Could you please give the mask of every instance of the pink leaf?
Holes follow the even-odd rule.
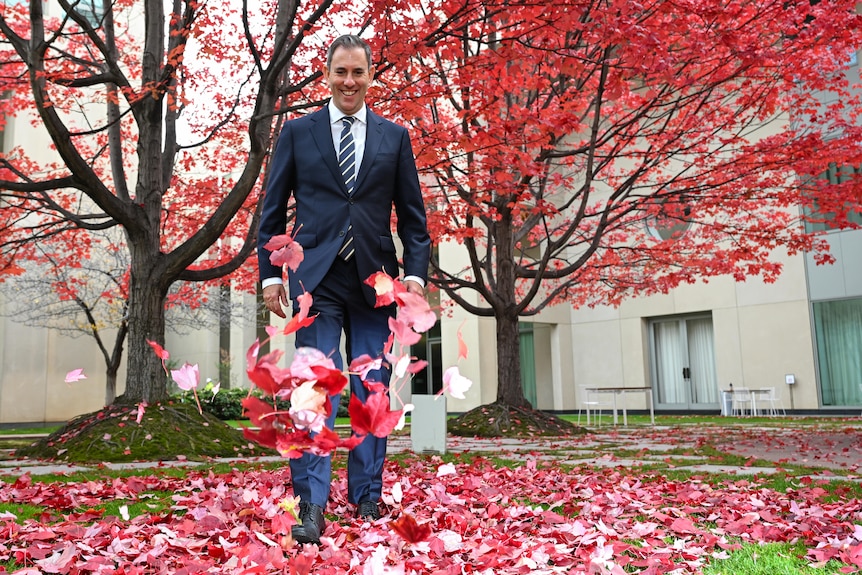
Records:
[[[437,320],[436,314],[431,310],[429,305],[425,298],[417,294],[405,291],[396,296],[396,302],[399,308],[398,317],[417,332],[422,333],[427,331],[435,325]]]
[[[417,343],[421,340],[421,334],[413,330],[407,322],[394,318],[389,318],[389,323],[390,331],[394,334],[396,339],[404,346],[411,346]]]
[[[198,365],[197,364],[191,365],[186,363],[178,370],[171,370],[171,378],[175,381],[179,388],[188,391],[198,387],[200,377]]]
[[[280,266],[286,265],[290,270],[295,271],[304,259],[304,255],[302,246],[287,235],[278,235],[271,238],[264,248],[271,251],[270,257],[270,261],[273,265]]]
[[[68,565],[76,559],[76,550],[75,545],[71,543],[67,543],[64,548],[62,553],[55,551],[50,557],[36,562],[44,573],[64,573],[68,572]]]
[[[349,367],[349,372],[358,374],[362,381],[366,379],[370,371],[379,370],[382,366],[382,358],[373,358],[366,354],[365,354],[352,361]]]
[[[65,377],[65,383],[69,384],[87,378],[83,373],[83,368],[78,368],[67,373]]]
[[[137,405],[137,410],[136,421],[139,425],[141,423],[143,416],[145,412],[145,408],[147,407],[147,403],[146,402],[142,402]]]

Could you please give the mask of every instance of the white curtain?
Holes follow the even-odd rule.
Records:
[[[814,303],[815,330],[817,343],[822,404],[826,406],[857,406],[862,404],[862,299],[846,300]]]
[[[711,318],[687,320],[686,325],[688,339],[689,359],[692,382],[692,404],[719,403],[719,388],[715,371],[714,350],[714,339]]]
[[[665,321],[653,323],[655,350],[656,372],[658,384],[658,396],[657,403],[668,404],[686,404],[688,401],[681,370],[684,366],[684,352],[681,344],[680,325],[679,321]]]

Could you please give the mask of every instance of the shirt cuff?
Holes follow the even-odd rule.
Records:
[[[407,275],[403,278],[402,282],[410,281],[414,281],[424,288],[425,288],[425,282],[421,277],[412,275]]]
[[[282,278],[275,277],[271,278],[267,278],[262,280],[261,285],[263,289],[271,285],[283,285],[283,281]]]

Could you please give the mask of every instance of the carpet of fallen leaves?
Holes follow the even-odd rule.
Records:
[[[0,561],[14,561],[21,573],[177,573],[397,574],[632,573],[698,573],[709,558],[720,558],[741,541],[805,541],[812,564],[834,557],[848,565],[847,572],[862,570],[862,505],[858,499],[835,501],[818,479],[803,478],[782,493],[766,488],[758,478],[740,478],[711,485],[707,476],[677,482],[645,470],[574,468],[535,458],[510,469],[481,457],[464,458],[464,463],[446,463],[434,456],[418,456],[405,462],[387,462],[384,501],[388,514],[372,525],[352,518],[353,509],[346,501],[346,480],[342,470],[335,479],[322,546],[297,547],[288,538],[291,521],[279,504],[290,492],[288,471],[252,470],[221,474],[192,469],[182,479],[148,472],[140,476],[100,481],[40,483],[23,474],[13,483],[0,484],[0,503],[27,503],[52,510],[40,520],[17,522],[11,514],[1,515]],[[123,519],[98,510],[108,501],[145,502],[152,492],[173,492],[170,509]],[[393,528],[396,518],[410,516],[429,537],[411,543]]]

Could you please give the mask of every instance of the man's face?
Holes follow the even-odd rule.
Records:
[[[332,96],[333,103],[346,115],[353,115],[361,108],[373,75],[373,70],[369,69],[364,50],[360,48],[350,49],[339,47],[333,53],[330,67],[324,67],[324,71]]]

